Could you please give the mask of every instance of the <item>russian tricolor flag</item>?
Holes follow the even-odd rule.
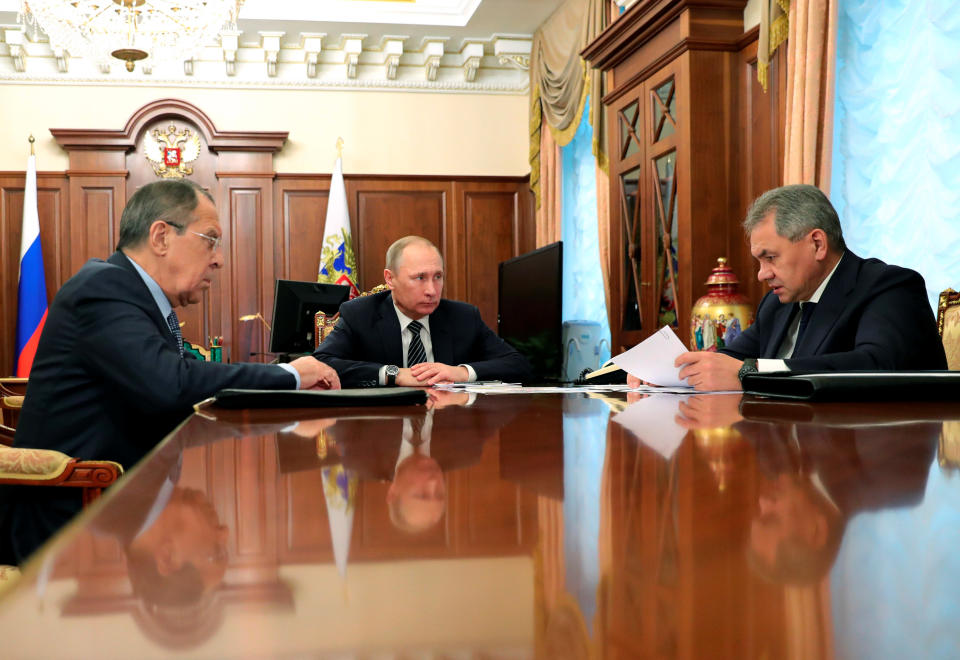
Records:
[[[14,369],[16,377],[28,377],[47,315],[47,301],[43,262],[39,229],[35,156],[30,154],[25,182],[18,293],[18,314],[17,319],[15,361]]]

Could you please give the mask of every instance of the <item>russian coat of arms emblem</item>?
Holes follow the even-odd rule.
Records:
[[[171,124],[166,130],[154,129],[147,134],[144,143],[144,154],[156,175],[162,178],[182,178],[193,173],[193,169],[189,164],[196,160],[200,155],[201,147],[200,136],[189,128],[178,129],[175,125]]]

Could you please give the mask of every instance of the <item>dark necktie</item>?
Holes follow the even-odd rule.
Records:
[[[812,315],[815,310],[817,303],[811,302],[801,303],[801,315],[795,344],[795,348],[799,347],[806,328]]]
[[[179,321],[175,311],[171,310],[170,314],[166,318],[168,326],[177,343],[180,357],[183,358],[183,339],[181,334]]]
[[[412,321],[407,327],[411,333],[411,339],[408,350],[407,363],[408,368],[421,363],[426,362],[427,356],[419,334],[423,326],[419,321]]]

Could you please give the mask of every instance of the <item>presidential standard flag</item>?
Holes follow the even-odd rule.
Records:
[[[347,285],[351,287],[350,299],[360,294],[356,284],[357,279],[355,254],[353,248],[341,161],[338,156],[331,180],[324,229],[324,238],[317,282]]]
[[[25,184],[20,258],[14,375],[18,377],[28,377],[47,315],[47,302],[37,205],[36,169],[35,157],[32,153],[29,157]]]

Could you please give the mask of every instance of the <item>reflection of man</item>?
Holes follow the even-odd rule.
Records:
[[[404,417],[399,454],[391,483],[387,493],[387,503],[391,521],[400,530],[413,533],[424,531],[433,527],[442,519],[446,502],[446,487],[443,473],[438,461],[430,455],[430,446],[434,412],[430,409],[421,417]]]
[[[790,370],[823,371],[860,370],[909,370],[946,369],[946,362],[922,278],[918,273],[873,259],[862,259],[846,249],[837,213],[824,194],[812,185],[792,185],[768,191],[753,203],[744,222],[753,255],[759,264],[758,279],[772,288],[758,306],[755,323],[716,353],[698,351],[682,354],[677,360],[680,376],[699,389],[728,390],[741,389],[740,378],[746,373]],[[632,377],[627,381],[635,387],[640,382]]]
[[[834,563],[848,519],[859,512],[918,504],[922,499],[941,423],[920,423],[886,427],[835,428],[815,425],[769,425],[753,422],[741,422],[734,427],[756,443],[758,462],[764,474],[756,515],[750,528],[749,553],[751,563],[760,574],[776,582],[806,583],[821,578]]]
[[[128,572],[135,595],[154,605],[187,605],[198,601],[221,583],[227,566],[226,546],[228,531],[219,521],[218,515],[204,494],[196,490],[177,487],[153,519],[148,519],[125,548]]]
[[[512,382],[530,380],[530,366],[522,356],[493,333],[483,322],[476,307],[464,303],[441,298],[444,276],[443,259],[436,247],[426,239],[416,236],[407,236],[396,241],[387,251],[384,278],[391,291],[355,299],[341,306],[339,320],[331,334],[323,341],[314,356],[335,368],[346,387],[361,387],[383,385],[417,386],[439,383],[498,379]]]
[[[117,250],[107,261],[91,260],[61,288],[53,301],[38,348],[16,434],[16,446],[56,449],[82,459],[111,459],[130,466],[132,457],[142,452],[133,443],[151,447],[185,417],[191,405],[225,388],[284,389],[340,386],[335,371],[311,357],[302,358],[287,365],[223,364],[184,359],[176,308],[199,302],[223,262],[220,222],[211,196],[196,185],[185,181],[161,181],[144,186],[132,196],[123,213]]]

